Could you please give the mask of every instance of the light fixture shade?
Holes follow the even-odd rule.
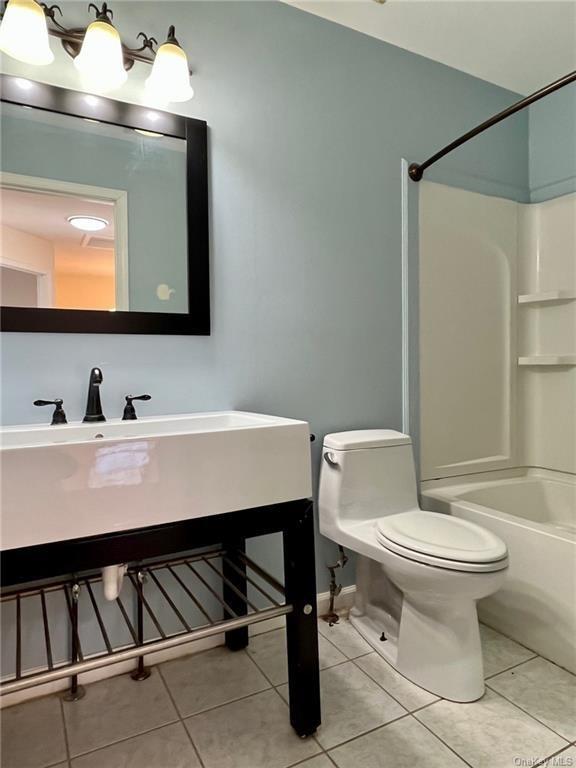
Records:
[[[0,27],[0,50],[6,54],[26,64],[39,65],[48,65],[54,60],[54,54],[50,48],[45,14],[41,6],[34,0],[9,0]]]
[[[88,26],[79,55],[74,59],[74,63],[81,75],[83,85],[87,90],[104,93],[119,87],[127,80],[127,73],[124,67],[124,61],[120,37],[114,26],[110,22],[96,20]]]
[[[157,103],[184,102],[192,98],[195,94],[189,82],[190,78],[186,53],[177,43],[168,41],[161,45],[157,51],[152,70],[146,81],[146,96],[149,101]]]
[[[99,231],[107,227],[109,223],[108,220],[98,217],[90,215],[74,215],[67,218],[67,221],[75,228],[82,231],[91,232]]]

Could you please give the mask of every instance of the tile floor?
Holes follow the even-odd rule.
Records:
[[[320,649],[324,723],[313,739],[299,740],[288,723],[285,642],[283,629],[252,636],[248,650],[232,654],[221,647],[160,665],[147,681],[135,684],[127,675],[89,685],[85,699],[67,704],[54,695],[2,711],[2,768],[289,768],[415,768],[510,768],[533,765],[552,756],[548,766],[576,767],[576,677],[490,629],[482,626],[487,685],[485,698],[469,705],[441,700],[409,683],[374,653],[346,620],[332,628],[320,622]]]

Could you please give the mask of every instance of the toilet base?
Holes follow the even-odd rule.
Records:
[[[459,598],[454,594],[441,595],[437,592],[403,592],[390,579],[381,564],[364,557],[359,557],[357,565],[357,587],[355,604],[350,613],[350,622],[371,646],[393,667],[412,682],[433,694],[457,702],[470,702],[481,698],[484,693],[484,682],[482,652],[476,606],[476,601],[468,595]]]
[[[424,611],[404,601],[398,639],[392,633],[388,634],[382,624],[354,609],[350,612],[350,622],[370,645],[392,666],[402,675],[420,687],[437,696],[460,703],[470,702],[480,699],[485,691],[479,630],[475,604],[440,606],[427,604]]]

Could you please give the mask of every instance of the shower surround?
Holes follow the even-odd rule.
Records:
[[[576,424],[576,206],[575,193],[541,203],[523,204],[423,181],[420,192],[420,408],[422,505],[477,522],[503,538],[510,550],[510,572],[504,588],[479,604],[480,617],[488,624],[576,673]]]

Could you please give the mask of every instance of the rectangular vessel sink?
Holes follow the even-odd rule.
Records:
[[[309,497],[311,493],[309,427],[306,422],[265,415],[230,411],[145,418],[134,421],[113,420],[94,424],[79,423],[55,426],[28,425],[0,428],[1,515],[1,548],[5,550],[185,520]]]

